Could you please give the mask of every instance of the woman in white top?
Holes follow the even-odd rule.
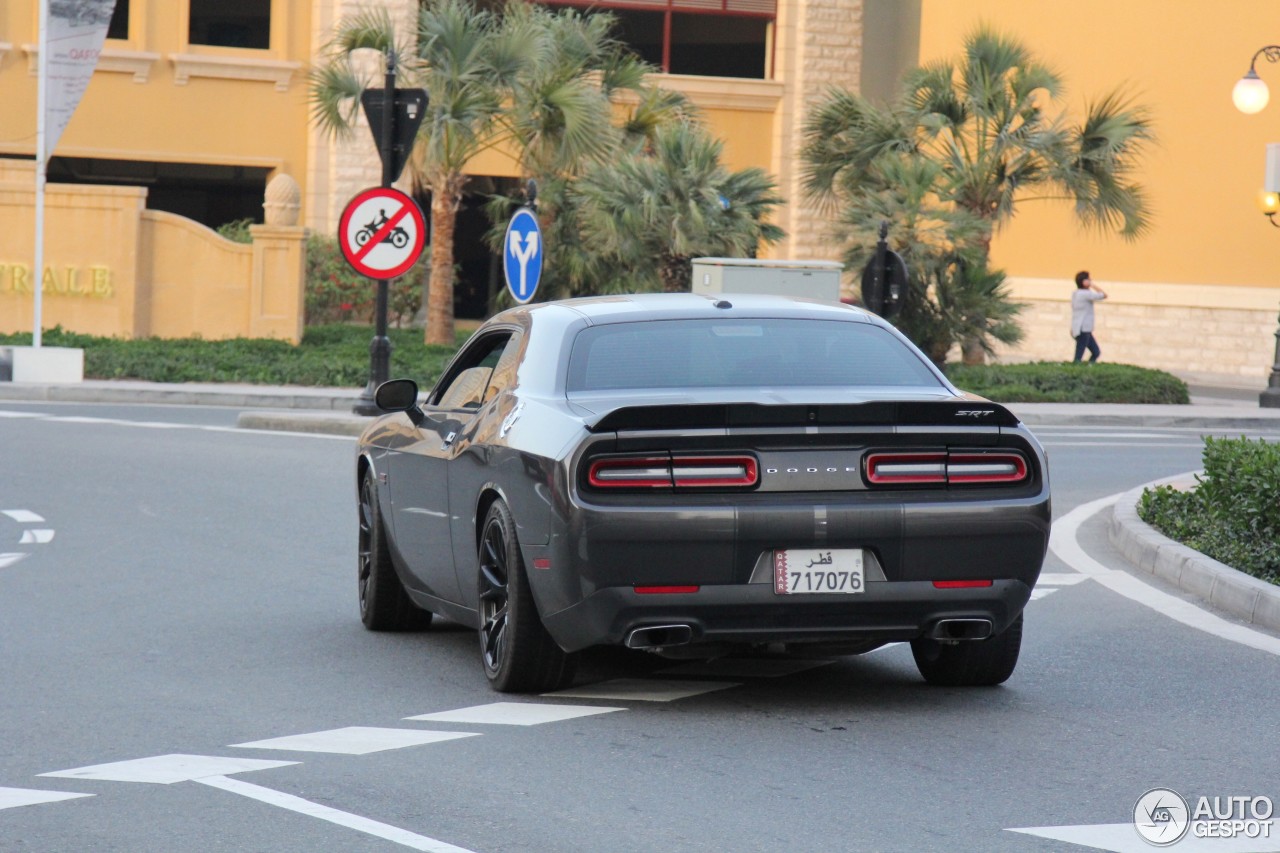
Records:
[[[1080,362],[1086,347],[1090,353],[1090,362],[1096,362],[1100,354],[1100,349],[1093,335],[1094,323],[1094,307],[1093,303],[1106,298],[1106,293],[1094,285],[1087,271],[1080,271],[1075,277],[1077,289],[1072,295],[1072,308],[1071,333],[1076,342],[1074,361]]]

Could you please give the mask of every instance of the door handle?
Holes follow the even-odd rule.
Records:
[[[441,449],[447,449],[454,441],[457,435],[456,431],[447,434],[444,439]]]

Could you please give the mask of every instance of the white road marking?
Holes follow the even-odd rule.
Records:
[[[739,683],[705,681],[670,681],[643,679],[619,679],[543,694],[550,697],[667,702],[739,686]]]
[[[1157,848],[1141,839],[1132,823],[1073,826],[1014,828],[1005,830],[1115,853],[1148,853]],[[1280,838],[1261,839],[1237,838],[1198,838],[1189,834],[1168,849],[1183,853],[1280,853]]]
[[[236,773],[275,768],[297,764],[300,762],[265,760],[184,754],[168,754],[146,758],[116,762],[40,774],[40,776],[96,780],[168,784]]]
[[[40,418],[45,416],[39,413],[16,412],[10,411],[0,411],[0,418]]]
[[[236,744],[231,747],[357,755],[478,736],[476,733],[447,732],[353,726],[336,729]]]
[[[1092,577],[1106,587],[1176,621],[1226,640],[1280,656],[1280,640],[1252,629],[1227,621],[1195,605],[1146,584],[1124,571],[1111,569],[1089,556],[1077,540],[1079,528],[1096,513],[1114,504],[1123,492],[1078,506],[1053,524],[1049,547],[1057,556],[1077,571]]]
[[[1057,588],[1048,587],[1048,588],[1039,587],[1032,590],[1029,600],[1037,600],[1046,597],[1050,594],[1057,591]]]
[[[1041,573],[1036,585],[1061,586],[1073,585],[1088,579],[1088,576],[1076,573]]]
[[[16,788],[0,787],[0,810],[11,808],[47,803],[94,796],[90,794]]]
[[[14,510],[6,510],[0,511],[0,513],[19,523],[36,523],[45,522],[44,518],[37,514],[28,510],[22,509],[16,509]]]
[[[24,531],[19,544],[45,544],[53,540],[55,531],[51,529],[29,529]]]
[[[322,820],[414,849],[431,853],[474,853],[472,851],[390,825],[328,807],[288,794],[242,781],[221,776],[214,776],[195,779],[199,783]]]
[[[85,416],[60,416],[37,413],[10,413],[0,412],[0,416],[32,418],[55,422],[107,425],[153,429],[193,430],[244,435],[263,435],[334,440],[352,442],[357,441],[355,436],[320,433],[287,431],[193,424],[150,421],[135,421],[122,419],[100,418]]]
[[[1136,446],[1133,442],[1085,441],[1062,441],[1047,439],[1042,443],[1054,447],[1132,447]],[[1198,449],[1203,449],[1203,443],[1169,442],[1144,442],[1140,446],[1145,448],[1150,447]]]
[[[28,553],[0,553],[0,569],[6,568],[14,564],[28,556]]]
[[[750,658],[737,658],[728,657],[705,661],[697,661],[659,671],[663,675],[697,676],[719,678],[774,678],[786,676],[832,664],[834,660],[824,659]]]
[[[499,702],[449,711],[407,717],[403,719],[418,721],[451,722],[469,724],[488,724],[530,726],[626,710],[625,708],[594,706],[530,703]]]

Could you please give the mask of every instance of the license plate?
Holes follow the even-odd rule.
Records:
[[[775,593],[782,595],[807,594],[858,594],[865,591],[863,552],[859,549],[836,549],[802,550],[791,549],[775,551],[774,561],[775,577]]]

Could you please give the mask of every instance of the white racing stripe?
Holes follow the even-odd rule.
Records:
[[[1077,540],[1080,527],[1095,514],[1114,504],[1124,493],[1119,493],[1078,506],[1054,523],[1049,545],[1051,551],[1075,570],[1092,577],[1104,586],[1169,618],[1217,637],[1275,655],[1280,656],[1280,639],[1223,619],[1195,605],[1146,584],[1124,571],[1111,569],[1089,556]],[[1159,483],[1178,478],[1166,478]]]
[[[212,776],[192,780],[201,784],[247,797],[274,806],[319,819],[416,850],[432,853],[474,853],[469,850],[387,824],[325,806],[282,792],[223,776]]]

